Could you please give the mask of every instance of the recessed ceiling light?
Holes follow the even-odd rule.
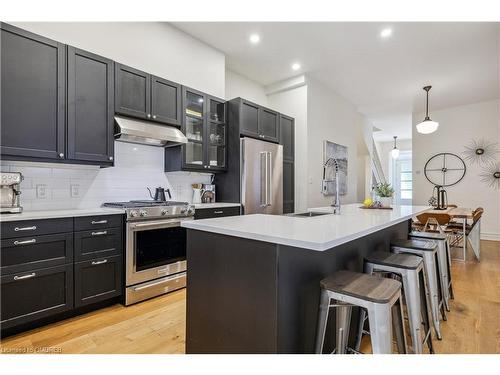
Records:
[[[294,71],[299,70],[301,67],[302,66],[298,63],[293,63],[292,66],[291,66]]]
[[[260,42],[260,36],[257,34],[251,34],[249,38],[249,40],[252,44],[256,44]]]
[[[392,29],[390,28],[386,28],[382,30],[380,34],[381,37],[384,38],[390,37],[392,34]]]

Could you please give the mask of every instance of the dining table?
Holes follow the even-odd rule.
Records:
[[[480,239],[480,233],[481,219],[475,224],[467,234],[466,228],[469,220],[473,220],[473,216],[474,210],[470,208],[460,207],[449,207],[445,209],[431,209],[425,213],[432,214],[448,214],[451,218],[453,220],[460,222],[462,225],[462,233],[463,237],[462,242],[463,256],[462,261],[466,261],[467,242],[469,242],[476,258],[480,261],[480,252],[481,248]]]

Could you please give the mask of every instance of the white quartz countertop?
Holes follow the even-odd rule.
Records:
[[[102,215],[119,214],[123,214],[126,212],[124,210],[115,208],[97,207],[98,208],[78,209],[54,210],[26,211],[18,214],[0,214],[0,222],[16,221],[23,220],[47,219],[54,218],[74,217],[87,216]]]
[[[219,202],[216,202],[212,203],[202,203],[194,204],[196,210],[197,209],[215,208],[234,207],[238,207],[242,204],[238,203],[231,203]]]
[[[270,215],[258,214],[207,219],[192,221],[183,221],[181,225],[186,228],[244,238],[297,247],[320,251],[323,251],[386,228],[398,223],[405,221],[418,214],[432,208],[427,206],[393,206],[393,210],[381,209],[361,209],[359,204],[342,205],[341,215],[334,215],[331,207],[324,207],[309,209],[308,211],[332,212],[332,214],[313,217],[297,217],[282,215]]]

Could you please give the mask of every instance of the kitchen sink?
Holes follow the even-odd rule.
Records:
[[[313,217],[325,215],[329,215],[332,213],[328,212],[305,212],[301,213],[294,213],[289,215],[289,216],[300,217]]]

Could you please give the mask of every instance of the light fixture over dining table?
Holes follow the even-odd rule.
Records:
[[[429,114],[429,92],[432,87],[433,86],[426,86],[422,89],[426,91],[426,115],[423,121],[416,125],[417,131],[418,133],[425,134],[429,134],[434,132],[438,129],[439,125],[439,123],[434,121],[430,119]]]

